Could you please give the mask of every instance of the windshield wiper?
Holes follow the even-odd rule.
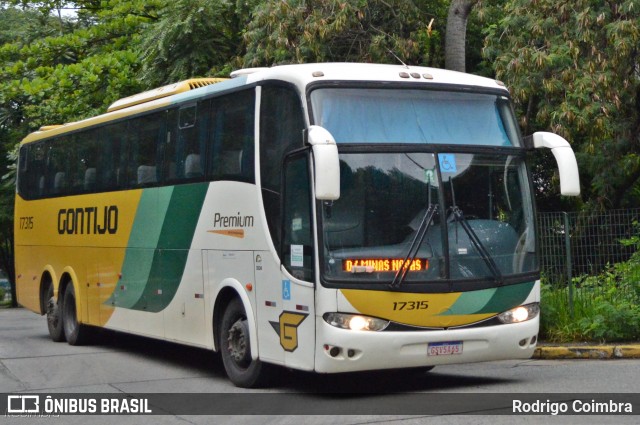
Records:
[[[503,277],[497,265],[492,257],[475,232],[469,224],[462,211],[457,206],[453,206],[452,211],[457,222],[460,222],[461,226],[465,231],[469,237],[470,240],[491,272],[495,280],[501,285],[503,284]]]
[[[390,288],[399,288],[404,280],[409,270],[411,265],[415,259],[426,234],[433,221],[438,208],[438,204],[430,204],[417,230],[413,240],[410,245],[407,255],[402,263],[393,280],[389,285]]]

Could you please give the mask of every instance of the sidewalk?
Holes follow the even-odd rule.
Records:
[[[546,344],[539,345],[536,349],[532,358],[537,359],[640,359],[640,343],[627,343],[600,345],[593,344],[589,345],[577,344],[566,344],[562,345]]]

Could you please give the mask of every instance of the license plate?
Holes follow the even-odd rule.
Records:
[[[428,343],[428,356],[434,356],[451,355],[462,354],[463,350],[463,341],[454,341],[452,342],[448,342]]]

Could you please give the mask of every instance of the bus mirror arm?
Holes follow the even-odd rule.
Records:
[[[580,196],[580,183],[577,163],[575,155],[568,141],[562,137],[553,133],[547,132],[536,132],[531,136],[533,145],[536,149],[541,148],[546,148],[550,149],[555,158],[558,166],[560,181],[560,190],[562,195],[567,196]]]
[[[340,196],[340,168],[338,150],[335,140],[331,133],[322,127],[313,125],[309,127],[306,133],[306,140],[312,147],[315,175],[315,193],[316,199],[330,201],[337,200]]]

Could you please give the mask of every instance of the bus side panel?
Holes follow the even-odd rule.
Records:
[[[202,254],[200,250],[189,250],[185,270],[173,301],[164,311],[164,317],[165,337],[170,340],[184,342],[205,347],[210,346],[211,339],[207,333],[207,328],[205,318],[205,311]]]
[[[92,294],[98,298],[93,300],[93,308],[97,308],[98,312],[98,321],[96,324],[104,327],[114,312],[115,304],[110,300],[120,280],[125,249],[121,248],[104,248],[99,250],[98,263],[98,279],[95,284],[95,288]]]
[[[259,355],[262,360],[272,363],[284,365],[285,361],[285,352],[280,345],[280,330],[279,319],[283,309],[282,284],[282,276],[279,263],[272,255],[270,251],[260,251],[255,253],[256,276],[257,322],[259,344]]]
[[[202,259],[201,263],[191,262],[191,253],[189,265],[185,271],[185,277],[192,276],[187,284],[193,288],[198,278],[195,274],[199,266],[202,270],[204,283],[205,311],[205,325],[203,342],[213,347],[213,308],[216,302],[216,297],[224,285],[232,287],[251,302],[253,311],[262,307],[255,304],[256,283],[254,272],[254,250],[267,250],[267,229],[262,227],[261,210],[256,185],[239,182],[221,181],[211,183],[203,203],[191,246],[192,250],[200,250]],[[186,297],[194,297],[195,292],[191,293],[187,292]],[[229,285],[230,281],[236,281],[237,285]],[[222,310],[227,306],[221,305]],[[251,284],[248,289],[247,284]]]
[[[115,288],[115,278],[121,269],[125,251],[142,191],[134,190],[103,194],[84,195],[27,201],[16,195],[15,228],[16,267],[18,301],[27,308],[40,313],[40,283],[46,270],[51,271],[54,286],[57,290],[65,269],[72,270],[78,279],[76,283],[77,297],[79,303],[78,318],[81,322],[100,326],[105,324],[112,309],[105,308],[96,301],[96,295],[103,300],[107,299],[106,292]]]
[[[42,313],[39,300],[40,296],[39,292],[42,272],[42,268],[33,261],[31,259],[34,248],[27,246],[21,246],[16,243],[15,250],[16,284],[17,300],[20,305],[36,313]]]
[[[15,247],[14,246],[17,302],[24,307],[37,313],[42,313],[39,299],[41,294],[39,294],[41,278],[43,272],[42,265],[35,263],[32,259],[32,247],[28,246],[26,240],[30,233],[36,231],[34,227],[33,214],[30,213],[27,202],[22,199],[20,195],[16,194],[15,201],[14,225]]]

